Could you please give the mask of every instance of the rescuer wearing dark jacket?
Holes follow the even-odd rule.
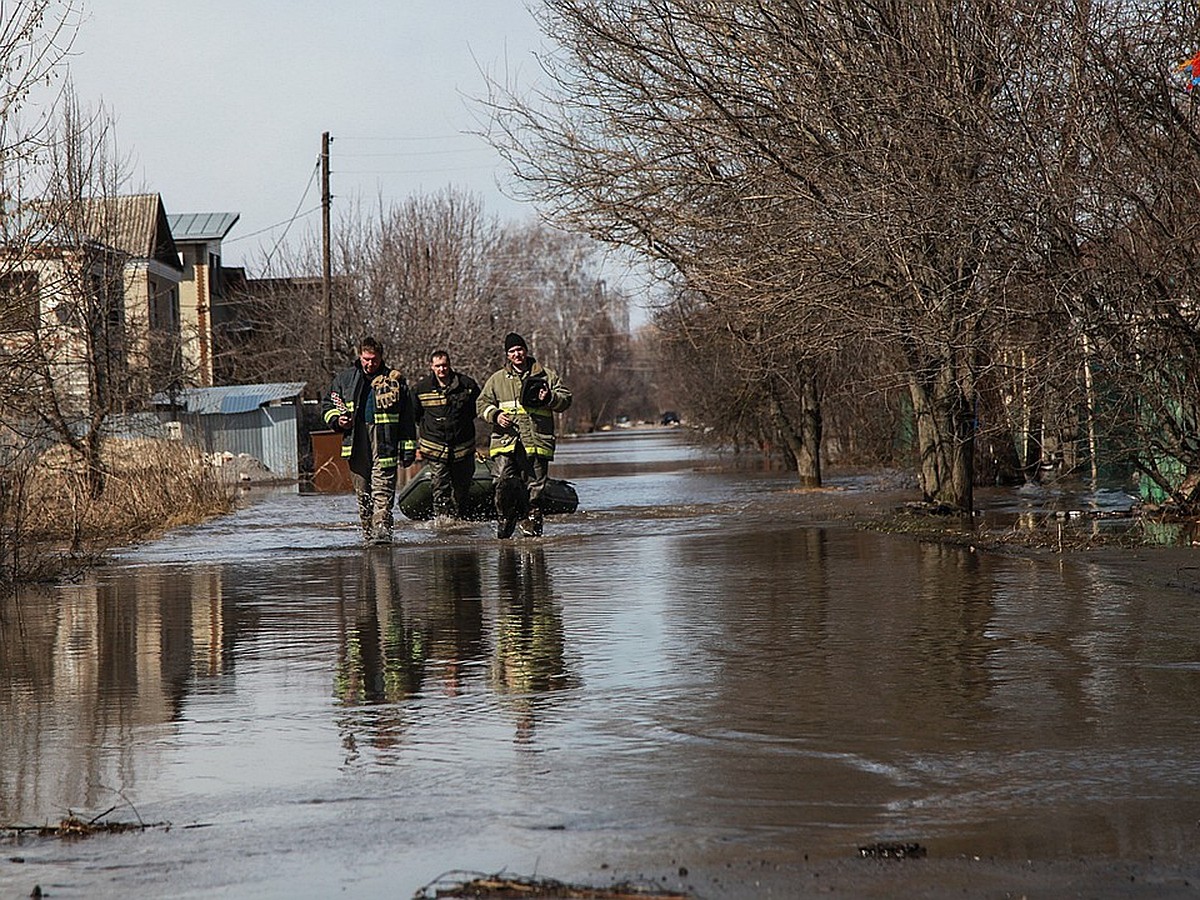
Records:
[[[476,403],[478,415],[493,426],[489,449],[492,460],[496,507],[498,516],[497,534],[501,539],[511,536],[518,519],[527,516],[521,527],[523,534],[536,537],[542,533],[543,517],[541,502],[556,444],[554,414],[569,409],[573,395],[556,373],[529,356],[525,340],[519,334],[509,333],[505,339],[506,365],[488,378]]]
[[[400,372],[384,364],[382,346],[371,337],[360,341],[356,363],[335,376],[322,405],[322,415],[326,424],[343,433],[341,456],[347,459],[358,502],[360,520],[365,540],[376,543],[388,543],[391,539],[398,464],[406,468],[414,463],[416,446],[412,404],[405,380]]]
[[[447,350],[435,350],[430,357],[430,374],[418,381],[412,390],[412,404],[419,431],[418,449],[430,475],[434,515],[462,518],[466,516],[468,495],[475,468],[475,405],[481,389],[474,379],[453,369]]]

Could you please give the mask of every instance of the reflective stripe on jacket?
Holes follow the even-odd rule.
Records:
[[[445,461],[474,455],[476,402],[481,389],[472,377],[452,371],[448,384],[443,388],[432,373],[421,379],[412,389],[412,403],[420,437],[418,447],[423,458]]]

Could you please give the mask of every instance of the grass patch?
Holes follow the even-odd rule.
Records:
[[[176,441],[145,438],[127,439],[109,438],[101,448],[99,492],[82,459],[68,447],[60,445],[39,454],[24,465],[14,463],[0,471],[0,584],[62,578],[95,564],[112,548],[155,538],[173,528],[201,521],[232,510],[236,486],[222,479],[197,448]]]

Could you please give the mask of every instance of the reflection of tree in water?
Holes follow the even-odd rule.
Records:
[[[570,686],[570,678],[565,666],[563,625],[560,610],[552,595],[552,588],[542,548],[537,547],[521,552],[510,546],[501,548],[498,564],[498,588],[499,612],[496,624],[495,649],[490,674],[490,684],[498,693],[509,696],[518,713],[517,740],[529,740],[533,730],[535,709],[539,696]]]

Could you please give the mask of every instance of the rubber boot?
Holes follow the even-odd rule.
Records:
[[[543,532],[543,516],[540,507],[533,506],[530,510],[527,517],[521,522],[521,530],[524,535],[528,537],[540,537]]]

